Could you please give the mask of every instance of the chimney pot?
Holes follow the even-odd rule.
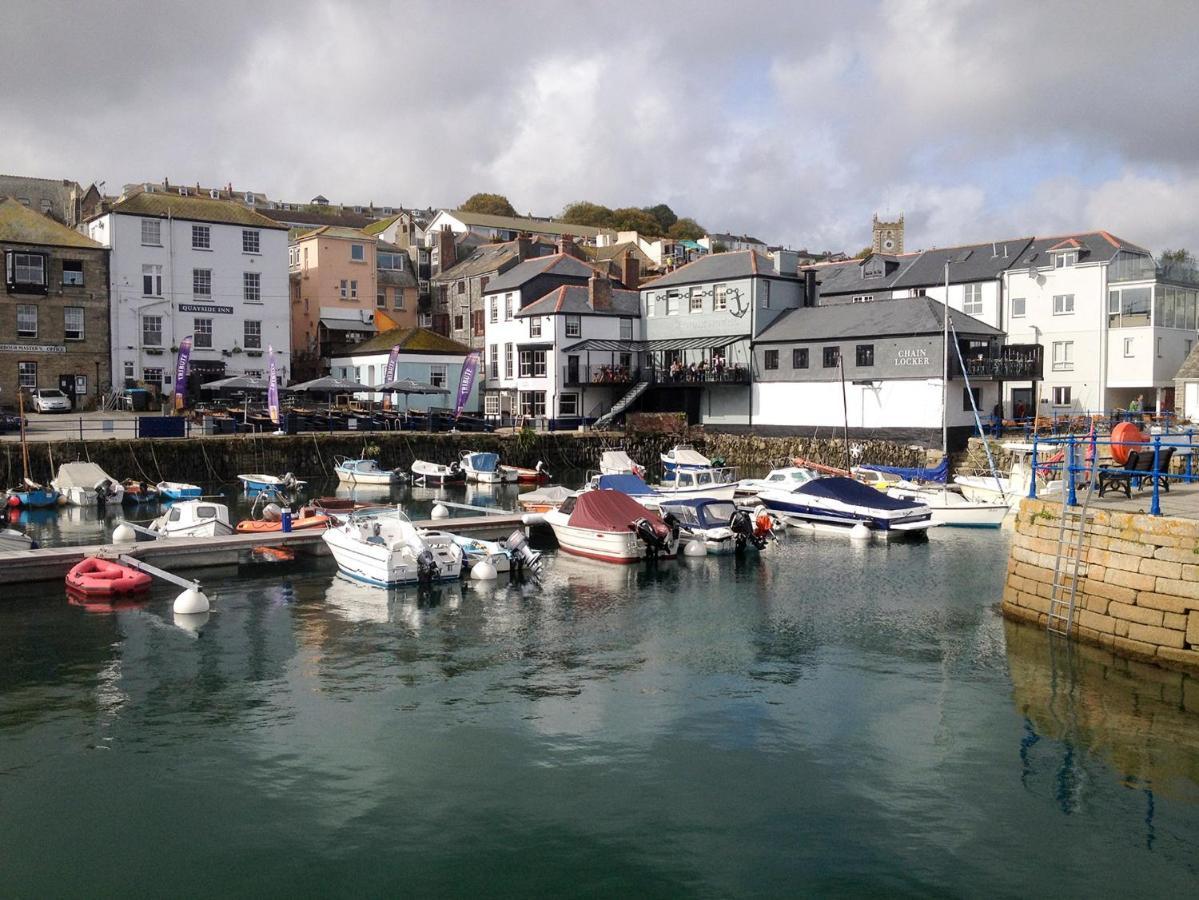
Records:
[[[589,279],[588,284],[589,298],[592,308],[598,310],[606,310],[611,308],[612,292],[611,280],[607,277],[595,272]]]
[[[639,286],[640,268],[639,261],[631,250],[626,250],[621,262],[621,281],[625,289],[630,290],[637,290]]]

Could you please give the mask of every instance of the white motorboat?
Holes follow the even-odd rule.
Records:
[[[710,469],[713,465],[712,461],[695,450],[691,444],[678,444],[665,453],[660,454],[660,458],[663,468],[664,478],[670,477],[676,470],[699,469]]]
[[[625,451],[621,450],[602,451],[600,461],[599,472],[604,475],[633,474],[643,478],[647,475],[645,468],[631,459]]]
[[[404,473],[398,469],[383,469],[376,459],[360,458],[336,457],[335,462],[335,471],[340,482],[350,484],[387,485],[402,483],[405,479]]]
[[[932,510],[934,523],[956,527],[999,528],[1011,509],[1010,504],[998,498],[990,501],[970,500],[954,486],[919,485],[901,481],[886,490],[888,496],[924,503]]]
[[[757,479],[743,479],[737,482],[735,489],[735,497],[739,499],[756,497],[761,491],[779,489],[784,490],[793,489],[820,476],[809,468],[795,466],[790,466],[771,470],[769,474],[763,478]]]
[[[664,474],[662,481],[651,487],[665,498],[704,498],[726,500],[733,500],[738,487],[737,472],[736,468],[715,468],[710,467],[683,468],[677,469],[671,474]]]
[[[322,535],[343,574],[378,587],[388,588],[399,585],[458,579],[462,573],[463,551],[449,537],[422,534],[399,508],[386,507],[353,511],[341,524],[328,528]]]
[[[1032,467],[1033,444],[1024,442],[1008,442],[1001,445],[1013,458],[1008,476],[989,475],[981,476],[956,476],[953,480],[967,499],[982,502],[1005,502],[1013,509],[1018,507],[1020,500],[1028,495],[1031,479],[1034,475]],[[1040,474],[1036,474],[1038,495],[1060,493],[1062,489],[1062,480],[1049,480]]]
[[[124,494],[124,487],[96,464],[89,462],[73,462],[63,464],[59,467],[57,475],[51,482],[51,486],[71,505],[80,506],[95,506],[99,504],[121,504]]]
[[[860,482],[842,476],[831,476],[812,480],[790,491],[778,490],[763,491],[759,496],[767,510],[776,514],[789,525],[846,531],[859,524],[865,525],[873,533],[889,539],[923,533],[934,524],[931,509],[924,503],[890,497]]]
[[[535,573],[539,572],[541,561],[541,554],[529,548],[523,534],[517,531],[505,542],[489,541],[444,531],[425,529],[421,533],[427,537],[439,537],[448,539],[462,551],[464,572],[468,573],[478,562],[489,562],[495,569],[497,573],[505,573],[527,569]]]
[[[749,511],[740,509],[730,500],[704,499],[663,500],[660,509],[667,525],[677,520],[683,544],[692,539],[701,541],[709,553],[724,554],[743,551],[747,547],[763,550],[772,534],[769,516],[760,528]]]
[[[0,552],[23,550],[36,549],[36,544],[31,537],[21,532],[14,529],[0,529]]]
[[[148,530],[155,533],[161,538],[198,537],[209,537],[231,535],[233,531],[227,506],[222,504],[204,500],[187,500],[175,503],[161,516],[157,518],[148,526]]]
[[[416,459],[411,466],[414,483],[423,486],[448,484],[463,481],[465,476],[458,463],[452,463],[444,465]]]
[[[544,514],[544,521],[551,526],[562,550],[567,553],[612,563],[633,563],[642,559],[675,556],[679,546],[679,533],[627,494],[614,490],[588,490],[568,499],[557,509]]]
[[[290,472],[281,477],[265,474],[243,474],[238,476],[247,493],[275,492],[281,494],[290,494],[300,491],[307,483],[298,479]]]
[[[467,482],[486,484],[515,483],[518,479],[517,469],[501,465],[499,454],[492,452],[474,452],[465,450],[461,452],[459,466]]]

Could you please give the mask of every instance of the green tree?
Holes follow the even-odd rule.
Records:
[[[714,253],[723,253],[728,251],[727,245],[722,242],[717,241],[712,243],[711,252]]]
[[[613,227],[613,211],[608,207],[588,201],[578,201],[567,205],[562,214],[561,218],[564,223],[607,228]]]
[[[873,248],[868,246],[861,250],[852,257],[855,259],[865,259],[870,256],[873,252]]]
[[[666,234],[675,223],[679,221],[678,217],[668,205],[664,204],[659,204],[655,206],[643,208],[642,211],[652,216],[659,224],[661,231],[660,233]]]
[[[464,202],[460,207],[462,211],[493,215],[517,217],[516,211],[507,198],[501,194],[493,193],[475,193]]]
[[[681,240],[697,240],[705,235],[706,231],[701,225],[692,218],[686,217],[677,220],[669,229],[668,232],[671,237]]]
[[[650,236],[657,236],[663,233],[658,220],[648,213],[638,208],[629,207],[613,210],[613,222],[612,227],[619,231],[636,231],[643,235]]]
[[[1174,265],[1194,267],[1196,263],[1195,257],[1186,249],[1179,248],[1175,250],[1169,249],[1162,251],[1160,258],[1160,262],[1164,265]]]

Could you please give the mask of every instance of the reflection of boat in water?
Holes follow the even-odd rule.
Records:
[[[330,610],[348,622],[383,624],[391,622],[401,623],[414,631],[420,631],[427,613],[443,606],[452,610],[460,605],[462,597],[461,582],[443,582],[426,586],[411,585],[383,591],[338,572],[333,577],[324,598]]]

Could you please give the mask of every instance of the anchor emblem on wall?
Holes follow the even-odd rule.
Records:
[[[749,306],[745,299],[741,290],[735,287],[731,287],[726,289],[725,295],[730,311],[734,316],[739,318],[744,316],[749,310]]]

